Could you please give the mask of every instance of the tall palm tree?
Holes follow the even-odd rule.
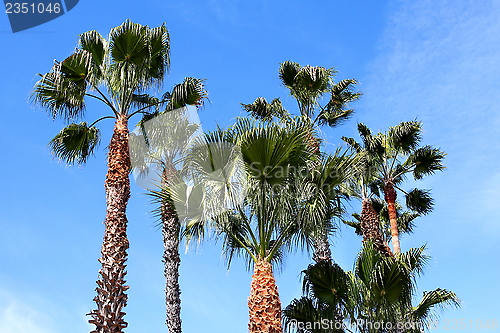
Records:
[[[296,189],[293,184],[294,171],[304,167],[310,155],[305,139],[307,134],[306,125],[303,121],[297,121],[283,126],[271,123],[261,123],[246,119],[241,119],[228,131],[222,135],[222,142],[232,143],[240,149],[246,175],[247,193],[243,204],[237,204],[225,213],[214,217],[216,226],[224,240],[224,248],[230,262],[235,253],[244,255],[254,267],[248,304],[249,310],[249,332],[281,332],[281,305],[278,291],[273,273],[273,266],[277,264],[285,253],[298,243],[308,241],[297,220]]]
[[[169,68],[170,40],[166,25],[154,28],[127,21],[121,25],[111,30],[107,40],[96,31],[89,31],[81,35],[77,49],[63,61],[56,61],[50,71],[42,76],[34,88],[33,95],[34,102],[42,106],[55,118],[59,117],[71,123],[52,139],[49,144],[56,156],[70,164],[77,163],[85,163],[94,152],[100,140],[100,131],[95,125],[101,120],[109,118],[115,119],[113,134],[108,147],[108,170],[105,182],[106,199],[107,203],[104,238],[99,261],[102,265],[97,283],[97,295],[94,299],[98,308],[92,311],[90,323],[94,324],[96,333],[122,332],[126,325],[123,309],[126,305],[127,299],[125,282],[127,253],[128,248],[126,207],[130,196],[129,174],[131,166],[129,151],[129,138],[128,121],[134,114],[150,113],[151,105],[134,107],[150,95],[145,94],[148,89],[161,87],[165,73]],[[97,120],[89,125],[85,122],[75,122],[83,117],[88,97],[98,100],[106,105],[110,113]],[[168,102],[168,95],[165,99],[156,101],[158,105]]]
[[[358,99],[361,94],[353,92],[353,86],[358,82],[354,79],[347,79],[334,83],[333,78],[336,71],[332,68],[328,69],[323,67],[301,66],[296,62],[286,61],[279,67],[279,76],[284,86],[288,88],[292,96],[296,99],[300,114],[308,119],[310,124],[310,131],[308,135],[308,141],[315,154],[320,158],[320,139],[312,133],[321,125],[327,125],[331,127],[335,127],[350,117],[354,110],[346,108],[349,103]],[[252,115],[265,120],[270,120],[275,117],[285,121],[290,117],[288,111],[284,110],[279,99],[275,99],[269,104],[264,98],[260,97],[250,104],[243,104],[244,108]],[[330,223],[323,223],[324,229],[316,235],[314,242],[314,252],[313,257],[314,261],[325,260],[331,260],[331,253],[328,239],[329,231],[334,229]],[[328,101],[323,107],[318,102],[325,94],[329,94]]]
[[[372,246],[365,244],[356,261],[352,272],[344,272],[337,264],[330,262],[322,262],[311,265],[304,272],[304,290],[307,296],[294,300],[284,311],[285,327],[292,328],[300,322],[303,329],[296,331],[301,333],[318,332],[345,332],[355,330],[362,333],[403,332],[420,333],[426,329],[428,321],[436,315],[434,309],[438,307],[459,306],[459,301],[455,293],[439,288],[425,293],[417,306],[412,306],[415,288],[415,278],[421,274],[429,257],[423,253],[424,247],[416,249],[390,257],[384,257]],[[338,322],[343,318],[347,318],[351,328]],[[313,323],[320,323],[327,318],[326,327]]]
[[[169,188],[181,182],[180,164],[194,133],[198,130],[199,125],[191,122],[188,117],[187,106],[202,107],[207,94],[202,80],[193,78],[186,78],[183,83],[176,85],[168,95],[169,100],[165,107],[165,110],[146,115],[140,123],[138,133],[132,135],[130,139],[138,144],[130,144],[137,149],[131,151],[137,153],[133,157],[133,165],[139,172],[146,173],[152,165],[160,174],[159,189],[149,189],[149,193],[157,207],[154,211],[161,224],[164,247],[163,257],[165,282],[166,322],[169,333],[178,333],[182,332],[180,312],[181,306],[179,279],[180,253],[179,248],[181,227],[175,204],[170,196]],[[149,100],[148,103],[155,104],[155,100]]]
[[[392,252],[385,242],[383,233],[380,228],[380,221],[379,216],[373,206],[373,196],[376,191],[374,191],[373,182],[376,178],[373,172],[374,168],[371,164],[371,160],[361,146],[352,140],[345,139],[349,141],[351,147],[360,159],[353,177],[342,185],[342,190],[351,197],[355,197],[361,199],[361,214],[351,214],[358,221],[349,221],[343,220],[343,223],[355,228],[356,233],[363,236],[363,242],[371,242],[376,249],[384,256],[393,256]]]
[[[368,127],[363,124],[358,124],[358,130],[363,142],[363,147],[353,139],[344,137],[343,140],[355,149],[361,147],[370,158],[370,163],[376,181],[371,185],[377,186],[384,194],[384,200],[386,201],[390,223],[393,248],[395,253],[401,252],[400,245],[396,203],[398,190],[404,193],[407,207],[420,214],[428,214],[432,209],[432,199],[427,190],[415,189],[408,192],[399,187],[410,173],[416,181],[426,176],[444,169],[442,162],[445,155],[442,151],[429,145],[418,147],[421,140],[422,125],[420,121],[401,122],[396,126],[392,127],[385,133],[372,134]]]
[[[188,158],[188,169],[194,176],[191,181],[194,185],[190,193],[196,193],[199,185],[206,187],[197,206],[206,207],[199,222],[213,220],[213,226],[223,240],[224,248],[230,263],[234,255],[243,255],[254,269],[249,300],[249,332],[281,332],[281,305],[273,273],[273,269],[281,260],[286,253],[298,246],[310,247],[312,238],[317,231],[317,223],[311,221],[324,220],[324,214],[335,214],[335,207],[329,198],[334,196],[333,189],[343,176],[329,171],[339,170],[352,161],[344,156],[325,157],[323,166],[316,166],[314,176],[309,172],[312,153],[308,140],[310,125],[307,118],[297,117],[285,122],[261,121],[249,118],[239,120],[225,132],[221,130],[205,135],[200,144],[192,148]],[[190,221],[186,224],[187,233],[198,233],[201,229],[198,223]],[[232,163],[233,159],[224,157],[231,155],[234,149],[241,154],[241,163]],[[245,194],[241,201],[234,200],[242,188]],[[214,213],[213,206],[224,206],[228,209]],[[243,177],[235,181],[233,175],[242,171]],[[314,204],[321,208],[313,208]]]

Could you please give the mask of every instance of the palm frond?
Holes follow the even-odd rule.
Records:
[[[405,196],[406,202],[407,207],[416,212],[420,214],[426,214],[430,213],[433,209],[433,198],[429,195],[430,191],[426,190],[416,189],[416,188],[411,191]]]
[[[415,121],[410,121],[408,122],[402,122],[396,126],[389,128],[387,135],[390,144],[393,149],[406,153],[416,149],[421,139],[422,126],[421,122]]]
[[[409,165],[414,166],[413,171],[413,175],[415,179],[420,179],[425,176],[430,175],[445,168],[442,162],[446,154],[440,150],[427,145],[416,150],[410,155],[404,165]]]
[[[56,62],[50,72],[41,76],[41,78],[36,84],[32,93],[32,99],[35,104],[38,104],[47,110],[54,119],[60,117],[69,122],[82,117],[85,110],[85,104],[84,99],[86,91],[86,82],[78,76],[73,80],[67,77],[62,71],[62,63]],[[66,63],[65,69],[66,73],[70,72],[68,65],[73,62],[74,58]]]
[[[348,104],[359,99],[362,93],[356,93],[352,91],[352,87],[358,82],[354,79],[344,79],[337,83],[331,88],[329,101],[322,109],[317,118],[320,124],[327,124],[331,127],[334,127],[346,120],[354,113],[354,109],[347,109]]]
[[[177,109],[186,106],[190,105],[195,106],[199,108],[203,106],[204,102],[208,95],[208,93],[205,89],[204,80],[191,77],[186,77],[183,82],[174,86],[172,90],[169,94],[165,96],[168,101],[165,108],[165,111],[169,111]]]
[[[84,33],[80,35],[79,46],[80,49],[90,53],[92,57],[93,63],[94,81],[92,82],[94,86],[97,86],[103,78],[103,74],[105,73],[107,65],[108,59],[108,44],[105,38],[103,38],[97,31],[93,30]]]
[[[287,117],[288,113],[283,107],[282,103],[278,98],[274,99],[271,103],[268,103],[265,98],[259,96],[253,103],[249,104],[241,104],[244,110],[246,110],[251,116],[264,121],[271,120],[275,117],[281,119]]]
[[[301,67],[299,64],[291,61],[286,61],[280,65],[279,72],[279,77],[284,85],[289,88],[292,88],[295,84],[295,79]]]
[[[69,125],[64,128],[49,142],[49,146],[57,158],[70,164],[82,164],[86,162],[88,158],[92,155],[100,140],[100,135],[99,130],[95,127],[88,127],[86,122],[82,122],[78,124],[74,123]]]
[[[414,307],[411,313],[411,318],[416,321],[424,321],[426,322],[432,318],[430,315],[433,308],[437,307],[441,308],[445,308],[449,306],[459,307],[460,301],[455,293],[451,291],[444,289],[439,288],[428,292],[424,292],[422,299],[418,305]]]

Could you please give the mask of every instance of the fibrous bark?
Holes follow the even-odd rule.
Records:
[[[254,272],[252,278],[250,296],[248,301],[249,313],[249,323],[248,327],[250,333],[282,333],[281,312],[281,304],[277,287],[273,274],[271,263],[262,260],[255,263]]]
[[[313,257],[312,259],[316,262],[318,262],[322,260],[331,260],[331,252],[328,237],[326,234],[321,234],[321,235],[315,238],[313,243],[314,249]]]
[[[162,230],[164,246],[164,252],[163,256],[165,283],[166,323],[169,333],[182,333],[181,323],[182,325],[180,314],[181,308],[181,304],[179,280],[179,269],[180,263],[179,246],[180,226],[178,217],[173,203],[169,200],[165,200],[162,204],[161,210]],[[173,184],[177,177],[175,168],[170,164],[164,166],[163,175],[163,186],[168,186]]]
[[[331,260],[331,254],[330,245],[328,237],[328,232],[325,225],[319,232],[320,234],[314,238],[313,245],[314,250],[312,259],[316,262],[323,260]],[[310,132],[308,132],[307,143],[311,151],[319,158],[320,154],[320,139],[313,135],[313,131],[312,127]],[[319,160],[314,160],[312,164],[313,167],[319,165]]]
[[[396,203],[397,195],[396,191],[392,184],[389,184],[384,187],[384,198],[387,204],[391,230],[391,234],[394,253],[401,253],[399,235],[399,231],[397,223],[397,212],[395,204]]]
[[[361,229],[363,236],[363,241],[371,241],[376,250],[377,250],[384,256],[388,257],[393,255],[389,247],[385,243],[380,228],[378,215],[374,209],[371,201],[368,197],[362,200],[361,223]]]
[[[105,229],[103,243],[101,251],[99,278],[97,282],[97,295],[94,299],[98,308],[90,313],[93,319],[88,321],[97,327],[90,333],[122,333],[127,324],[123,318],[125,314],[122,310],[126,305],[128,296],[124,292],[130,287],[125,285],[127,250],[129,246],[127,235],[127,225],[126,208],[130,193],[129,173],[131,164],[128,143],[128,121],[126,116],[117,118],[109,147],[108,160],[108,170],[105,182],[106,199],[107,205],[105,221]]]

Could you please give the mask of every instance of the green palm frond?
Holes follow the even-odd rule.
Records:
[[[310,156],[311,152],[306,140],[310,131],[306,123],[299,118],[283,126],[272,124],[261,123],[247,119],[240,118],[235,125],[231,127],[230,131],[232,131],[238,145],[240,145],[243,158],[247,164],[248,170],[253,177],[260,182],[266,182],[270,184],[278,184],[287,178],[292,171],[297,170],[300,166],[305,165],[306,159]]]
[[[389,143],[394,150],[399,150],[404,153],[410,152],[416,149],[418,145],[421,140],[421,136],[422,126],[421,122],[415,121],[410,121],[408,122],[402,122],[396,126],[389,128],[387,136]]]
[[[343,305],[348,304],[348,294],[350,287],[349,282],[349,278],[340,266],[330,261],[321,261],[317,263],[309,266],[305,272],[304,283],[305,293],[312,292],[316,297],[332,306]]]
[[[173,110],[189,105],[195,106],[199,108],[203,106],[204,102],[208,95],[204,85],[204,80],[191,77],[186,77],[183,82],[174,86],[171,92],[165,95],[164,99],[169,101],[166,105],[165,111],[169,111]]]
[[[359,221],[354,221],[342,220],[342,224],[343,223],[353,228],[356,235],[361,236],[362,236],[361,224],[358,219],[359,218],[359,214],[353,213],[355,214],[352,214],[355,219]]]
[[[322,109],[318,115],[317,119],[320,124],[327,124],[331,127],[334,127],[346,120],[354,113],[354,109],[347,109],[348,104],[359,99],[362,93],[356,93],[352,91],[352,86],[358,83],[355,79],[345,79],[332,86],[330,93],[330,99],[326,105]]]
[[[86,122],[82,122],[78,124],[74,123],[67,126],[50,141],[49,146],[57,158],[70,164],[82,164],[86,162],[89,156],[93,154],[96,147],[100,140],[100,134],[98,129],[94,127],[88,127]]]
[[[420,214],[427,214],[431,212],[433,208],[433,200],[429,194],[431,192],[427,190],[416,189],[416,188],[411,191],[405,196],[406,202],[407,207],[416,212]]]
[[[159,27],[151,28],[149,32],[150,57],[149,70],[149,75],[160,81],[163,80],[164,76],[168,73],[170,66],[170,36],[165,24]]]
[[[413,175],[415,179],[420,179],[427,175],[430,175],[445,168],[442,162],[446,154],[440,150],[436,148],[429,146],[425,146],[415,150],[411,155],[410,155],[405,163],[405,166],[413,166]]]
[[[356,142],[356,140],[352,138],[348,138],[344,136],[342,136],[341,139],[348,144],[350,148],[351,148],[357,153],[361,152],[362,148],[360,144]]]
[[[288,113],[283,107],[281,102],[278,98],[274,99],[269,104],[264,97],[258,97],[253,103],[249,104],[241,104],[244,110],[246,110],[251,116],[261,120],[271,120],[275,117],[281,119],[288,117]]]
[[[82,117],[85,110],[85,104],[84,100],[86,89],[86,85],[81,82],[78,83],[64,77],[61,71],[61,63],[56,63],[50,72],[40,76],[42,77],[35,86],[32,95],[33,102],[40,105],[48,111],[54,119],[60,117],[68,122]]]
[[[157,111],[159,107],[160,101],[158,98],[153,96],[149,94],[132,94],[131,101],[131,105],[138,108],[150,107],[154,107],[153,111]]]
[[[101,81],[103,79],[103,75],[107,69],[108,55],[108,44],[105,38],[103,38],[97,31],[93,30],[84,33],[80,35],[79,48],[91,54],[93,62],[94,81],[92,82],[93,86],[97,86]]]
[[[289,88],[292,88],[295,84],[295,79],[297,75],[300,70],[301,66],[297,63],[289,61],[286,61],[280,65],[279,72],[279,77],[284,85]]]
[[[428,292],[424,292],[422,299],[418,305],[414,307],[411,313],[411,318],[416,321],[423,321],[425,323],[432,319],[431,312],[435,307],[444,308],[451,306],[459,307],[460,301],[455,293],[451,291],[444,289],[439,288]]]
[[[158,28],[150,28],[127,20],[121,25],[111,30],[109,37],[110,58],[111,62],[109,69],[110,82],[110,92],[128,103],[127,98],[133,93],[139,94],[152,87],[161,87],[165,73],[167,72],[170,64],[169,57],[169,35],[164,25]],[[121,112],[127,112],[128,108],[126,103],[122,103],[121,108]]]

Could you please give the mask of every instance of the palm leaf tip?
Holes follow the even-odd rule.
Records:
[[[74,123],[69,125],[64,128],[49,142],[49,146],[54,154],[57,158],[70,164],[82,164],[86,162],[89,156],[93,155],[95,149],[100,141],[100,131],[95,127],[89,127],[85,121],[78,124]]]

